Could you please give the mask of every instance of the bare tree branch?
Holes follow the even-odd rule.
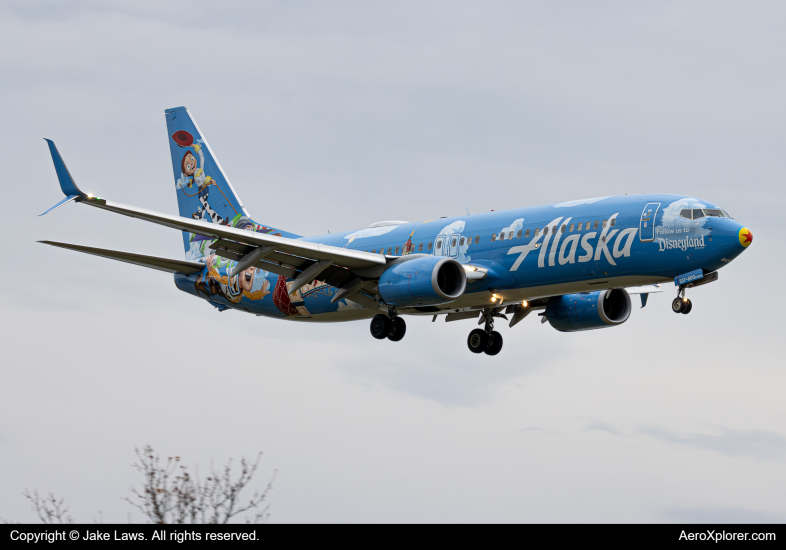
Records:
[[[211,464],[209,476],[201,480],[197,468],[194,477],[190,474],[187,467],[180,463],[180,457],[168,458],[164,463],[149,445],[140,450],[136,449],[137,461],[132,465],[145,477],[142,488],[130,487],[131,497],[123,498],[140,511],[153,523],[227,523],[238,515],[253,509],[260,510],[252,518],[245,521],[257,523],[266,520],[269,515],[267,507],[259,509],[273,488],[276,472],[263,491],[256,490],[248,501],[241,500],[241,495],[256,474],[262,455],[258,454],[255,461],[251,464],[244,456],[240,461],[240,474],[233,479],[231,459],[222,469],[217,469]]]
[[[42,498],[37,491],[30,492],[27,488],[23,494],[27,500],[31,502],[31,509],[35,511],[42,523],[49,524],[71,524],[73,521],[64,502],[64,498],[58,499],[52,493]]]

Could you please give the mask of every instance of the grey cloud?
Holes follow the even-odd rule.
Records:
[[[640,428],[639,432],[668,442],[722,453],[727,455],[740,456],[749,456],[761,460],[782,462],[786,460],[786,436],[774,432],[762,430],[745,430],[721,429],[721,434],[714,435],[694,433],[690,434],[679,434],[651,426]]]
[[[592,431],[594,430],[603,431],[613,435],[622,435],[619,431],[612,426],[606,423],[598,421],[594,421],[587,425],[584,431]]]

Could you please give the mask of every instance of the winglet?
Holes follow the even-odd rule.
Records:
[[[41,214],[38,217],[42,216],[66,204],[79,198],[79,195],[72,195],[68,196],[59,202],[58,203]]]
[[[86,195],[77,187],[55,145],[53,141],[48,139],[44,138],[49,147],[55,168],[62,192],[68,197],[76,196],[77,197],[85,197]]]

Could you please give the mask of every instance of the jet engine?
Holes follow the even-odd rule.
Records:
[[[622,324],[629,318],[631,311],[631,302],[629,294],[623,289],[613,289],[611,290],[586,293],[570,294],[552,298],[548,302],[545,313],[547,319],[556,330],[564,332],[572,332],[602,328]]]
[[[452,302],[461,296],[465,291],[467,282],[466,273],[462,265],[454,259],[436,256],[426,256],[397,264],[385,270],[379,278],[379,293],[387,304],[400,307],[433,306]]]

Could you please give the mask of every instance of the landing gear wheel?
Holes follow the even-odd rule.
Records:
[[[391,324],[391,328],[387,337],[390,340],[396,342],[402,340],[406,332],[406,325],[405,320],[399,317],[395,317]]]
[[[683,310],[680,312],[683,314],[689,314],[692,309],[692,302],[688,299],[687,301],[683,303]]]
[[[484,351],[486,354],[491,356],[496,355],[501,351],[503,344],[503,339],[500,333],[493,331],[488,335],[487,345]]]
[[[383,339],[387,337],[391,330],[391,322],[388,316],[383,314],[379,314],[371,319],[370,327],[371,335],[377,339]]]
[[[467,344],[470,351],[474,353],[479,353],[483,352],[486,348],[488,340],[488,337],[486,333],[483,329],[475,329],[471,331],[468,337]]]
[[[673,312],[678,313],[683,313],[683,310],[687,307],[685,302],[684,302],[682,298],[678,297],[672,301],[672,308]]]

